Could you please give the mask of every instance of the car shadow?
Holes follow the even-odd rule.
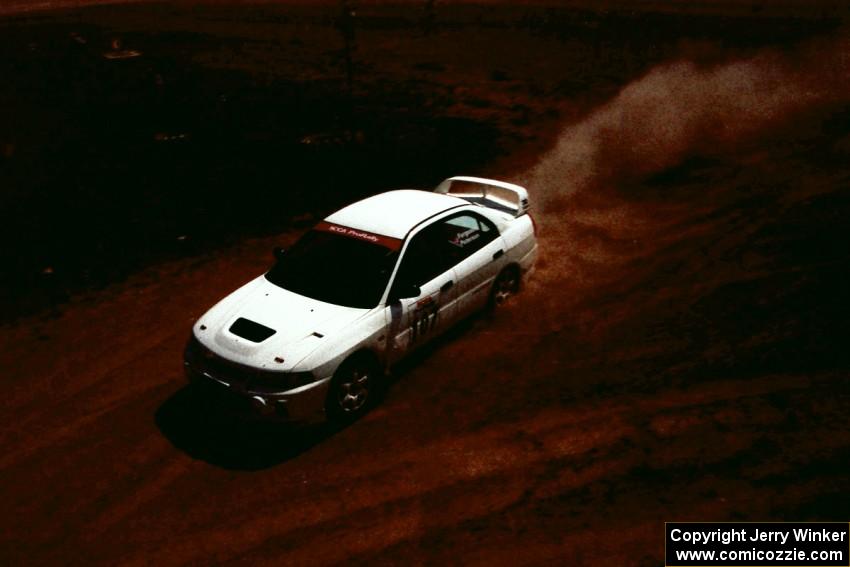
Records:
[[[276,423],[261,423],[245,421],[216,411],[207,401],[199,389],[192,386],[185,386],[162,403],[155,413],[155,423],[165,437],[177,448],[191,457],[225,469],[234,470],[260,470],[277,465],[300,455],[336,433],[340,429],[330,424],[300,425]]]
[[[162,434],[177,448],[194,458],[228,470],[262,470],[287,461],[307,451],[340,431],[341,427],[330,423],[302,425],[245,421],[222,413],[209,403],[199,388],[187,385],[176,392],[159,406],[155,414],[155,421]],[[381,404],[388,390],[445,345],[452,342],[477,327],[492,322],[495,314],[486,311],[477,313],[458,323],[428,344],[411,354],[394,366],[377,393],[377,405]]]

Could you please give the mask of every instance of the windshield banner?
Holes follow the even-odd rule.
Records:
[[[322,220],[315,228],[317,230],[335,233],[380,245],[391,250],[399,250],[402,244],[402,240],[352,228],[327,222]]]

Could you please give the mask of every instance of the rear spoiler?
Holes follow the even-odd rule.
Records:
[[[518,217],[526,213],[529,209],[528,193],[526,189],[518,185],[490,179],[464,176],[457,176],[445,180],[437,186],[434,192],[458,197],[473,203],[509,213],[514,217]]]

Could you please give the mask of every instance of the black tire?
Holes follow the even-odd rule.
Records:
[[[514,264],[503,269],[499,274],[495,280],[490,294],[488,306],[492,310],[496,308],[518,292],[520,288],[520,271]]]
[[[331,422],[339,424],[345,424],[353,422],[364,414],[372,407],[378,396],[378,389],[382,373],[379,365],[373,356],[367,353],[360,353],[352,356],[341,364],[331,381],[325,404],[326,415]]]

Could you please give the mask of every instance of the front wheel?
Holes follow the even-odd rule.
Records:
[[[513,295],[519,291],[520,283],[519,269],[515,266],[509,266],[501,271],[494,282],[489,301],[489,305],[491,309],[496,307],[504,303]]]
[[[326,403],[326,412],[330,421],[338,423],[348,423],[355,420],[368,411],[376,397],[380,373],[380,369],[377,363],[368,355],[355,355],[341,364],[331,381]]]

